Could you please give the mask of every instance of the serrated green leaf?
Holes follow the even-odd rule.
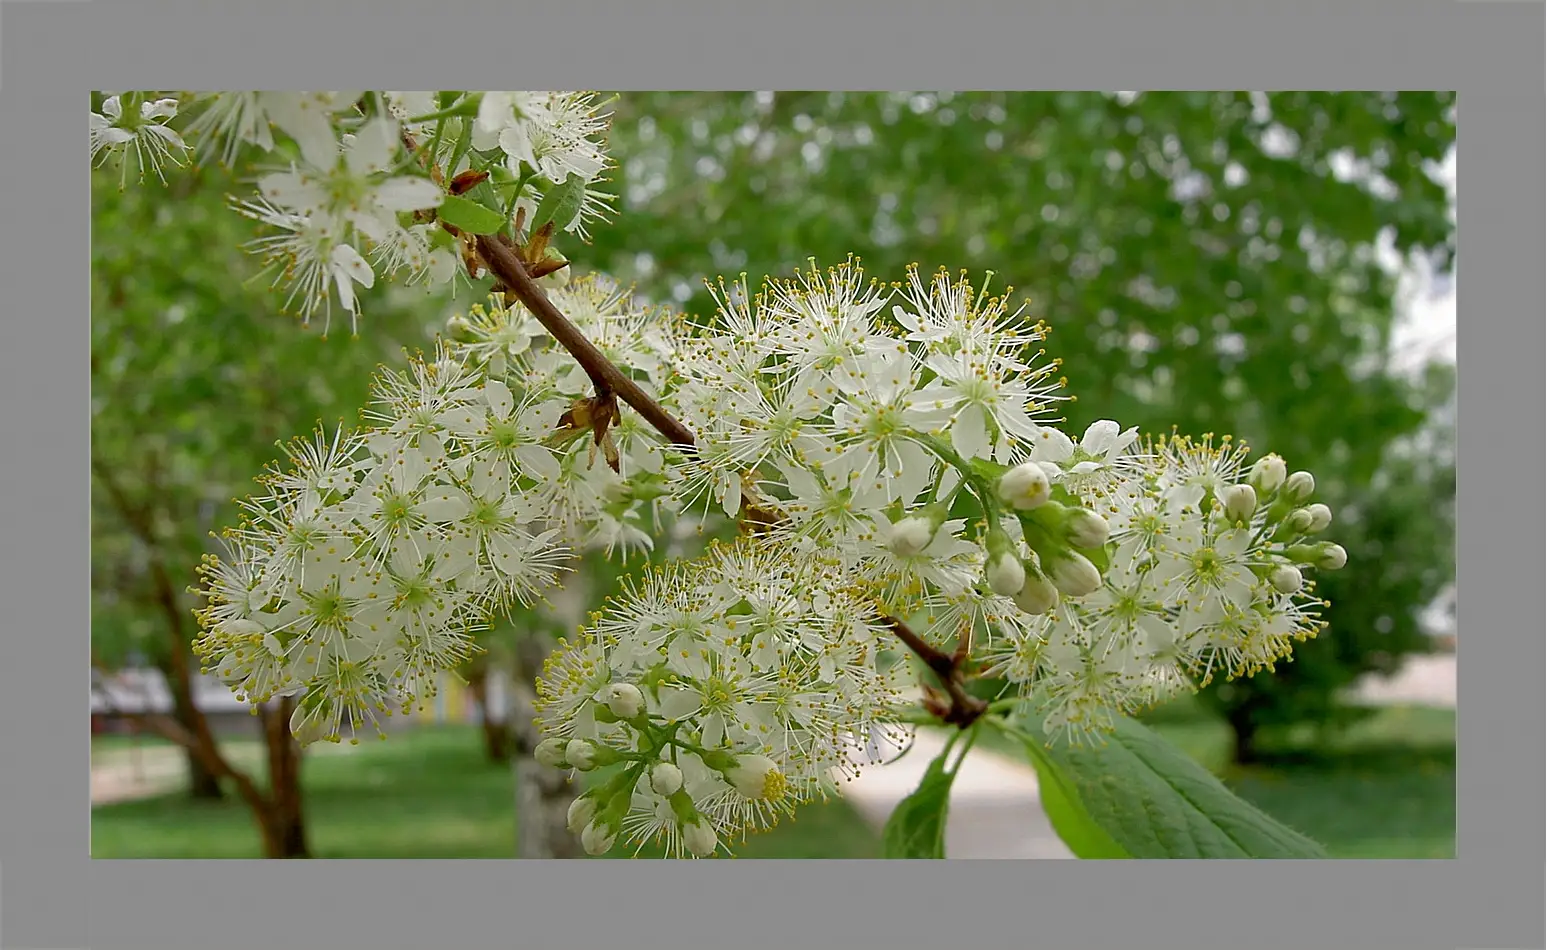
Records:
[[[446,195],[437,210],[440,219],[467,233],[478,235],[496,234],[506,224],[503,215],[466,198],[460,196]]]
[[[1054,788],[1075,800],[1093,824],[1105,832],[1120,849],[1137,858],[1325,858],[1322,846],[1287,827],[1232,793],[1214,775],[1140,723],[1124,717],[1103,745],[1074,745],[1061,738],[1050,741],[1038,726],[1024,719],[1017,724],[1029,743],[1042,742],[1042,754],[1068,781]]]
[[[884,857],[889,858],[914,859],[944,859],[944,834],[949,805],[949,796],[955,773],[946,769],[947,759],[952,750],[949,745],[930,764],[915,791],[898,803],[883,829]]]
[[[548,190],[535,211],[530,228],[534,232],[550,221],[555,222],[555,228],[561,230],[573,222],[580,211],[584,200],[586,183],[578,176],[570,175],[561,183],[555,185]]]
[[[1082,803],[1077,790],[1059,765],[1050,758],[1042,744],[1034,740],[1023,740],[1029,759],[1037,774],[1039,795],[1045,813],[1061,840],[1078,859],[1122,859],[1132,856],[1093,819]]]

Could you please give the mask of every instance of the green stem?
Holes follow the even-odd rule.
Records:
[[[433,112],[409,118],[407,122],[411,124],[418,124],[435,120],[457,117],[470,117],[476,114],[478,105],[481,103],[482,93],[476,93],[464,97],[449,107]]]

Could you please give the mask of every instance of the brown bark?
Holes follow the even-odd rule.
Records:
[[[261,712],[270,779],[268,806],[259,816],[266,858],[306,858],[310,856],[306,836],[300,783],[301,751],[289,727],[289,721],[295,706],[294,698],[284,698]]]
[[[202,758],[192,750],[185,750],[190,796],[197,800],[222,800],[225,794],[218,775],[206,767]],[[193,703],[190,689],[173,687],[171,691],[173,702],[173,718],[190,733],[196,732],[195,717],[202,718],[202,714]],[[167,682],[172,685],[174,679],[168,665],[161,670]]]

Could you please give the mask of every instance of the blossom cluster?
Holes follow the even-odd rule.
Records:
[[[724,771],[745,758],[778,780],[783,802],[862,765],[853,750],[897,721],[896,667],[885,668],[888,692],[867,702],[853,687],[881,673],[878,635],[894,617],[914,621],[934,643],[954,646],[1054,729],[1081,739],[1110,728],[1115,716],[1157,702],[1216,674],[1239,675],[1270,665],[1318,628],[1313,571],[1342,567],[1343,549],[1313,538],[1331,523],[1331,510],[1310,501],[1315,479],[1269,454],[1246,469],[1247,450],[1229,440],[1141,439],[1109,419],[1094,423],[1077,442],[1046,418],[1057,398],[1056,363],[1037,364],[1045,328],[944,272],[927,283],[915,269],[904,286],[878,286],[852,262],[770,283],[755,297],[742,285],[716,287],[719,310],[712,321],[674,326],[663,401],[699,437],[695,447],[659,446],[659,467],[680,506],[738,517],[749,530],[735,548],[681,569],[655,574],[597,615],[576,642],[563,644],[542,681],[545,762],[565,769],[622,768],[576,801],[571,825],[594,853],[659,836],[677,853],[710,854],[728,836],[777,811],[740,792]],[[775,668],[783,689],[841,699],[813,737],[759,703],[753,682]],[[859,668],[788,663],[811,634],[790,632],[815,615],[827,649],[844,642]],[[812,568],[842,585],[856,618],[837,623],[811,600]],[[650,778],[669,755],[662,792]],[[681,775],[700,782],[683,792]]]
[[[718,287],[715,318],[684,327],[677,342],[676,379],[667,402],[700,436],[699,450],[681,455],[683,501],[749,517],[792,545],[838,562],[887,616],[916,619],[935,643],[967,643],[1030,702],[1047,703],[1048,725],[1083,734],[1109,726],[1113,715],[1148,705],[1219,671],[1233,676],[1270,665],[1318,628],[1310,572],[1342,566],[1342,549],[1307,540],[1330,523],[1330,510],[1308,501],[1314,483],[1308,473],[1284,474],[1282,460],[1264,459],[1244,478],[1245,448],[1176,438],[1140,444],[1135,430],[1097,421],[1077,443],[1048,418],[1058,399],[1057,362],[1038,362],[1047,328],[965,280],[942,272],[927,281],[915,267],[898,286],[868,281],[853,262],[770,282],[754,297],[744,283]]]
[[[464,264],[456,235],[437,224],[434,215],[461,176],[473,174],[507,215],[534,213],[545,195],[574,178],[582,185],[580,202],[556,228],[586,238],[586,227],[609,214],[613,196],[599,189],[608,165],[604,140],[609,119],[592,93],[580,92],[494,92],[472,93],[324,91],[304,92],[125,93],[106,97],[91,118],[91,150],[95,162],[121,156],[126,177],[131,164],[165,181],[165,167],[185,164],[195,153],[230,167],[240,155],[260,154],[270,164],[256,179],[256,194],[233,200],[235,209],[259,223],[264,232],[249,245],[286,289],[286,306],[308,321],[320,311],[329,325],[335,299],[357,327],[361,309],[356,287],[371,288],[379,277],[435,287],[454,281]],[[194,116],[180,132],[169,125],[186,111]]]
[[[904,703],[902,666],[882,660],[891,635],[839,565],[799,547],[745,537],[697,559],[647,573],[592,619],[592,625],[550,658],[539,685],[538,711],[545,738],[535,752],[543,764],[582,771],[605,770],[569,809],[569,824],[591,854],[605,853],[621,840],[635,847],[658,842],[672,855],[708,856],[747,831],[767,827],[799,804],[826,794],[839,778],[853,775],[859,762],[894,752],[906,734],[889,729],[889,716]]]
[[[457,667],[477,648],[474,636],[494,614],[541,597],[582,547],[647,549],[652,535],[638,526],[653,494],[594,458],[596,449],[563,422],[589,384],[526,323],[530,315],[491,302],[455,322],[458,333],[430,358],[415,357],[404,371],[381,374],[363,427],[319,434],[288,447],[289,465],[262,478],[266,492],[244,501],[244,524],[226,534],[226,556],[205,559],[203,634],[195,646],[206,667],[254,705],[279,696],[300,695],[292,727],[301,741],[338,740],[433,695],[438,674]],[[587,278],[553,290],[553,297],[649,381],[649,311],[633,308],[628,295]],[[625,458],[650,482],[649,455],[629,442]]]

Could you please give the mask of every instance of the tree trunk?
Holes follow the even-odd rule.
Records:
[[[192,695],[192,685],[186,675],[186,666],[172,663],[161,664],[161,672],[166,682],[173,701],[173,718],[191,734],[198,734],[202,712],[196,707]],[[208,768],[203,757],[192,750],[185,750],[185,754],[190,796],[195,799],[208,801],[224,799],[224,790],[217,775]],[[176,649],[181,645],[175,641],[170,646]]]
[[[289,721],[295,705],[294,698],[284,698],[262,710],[261,716],[267,753],[270,782],[268,805],[259,815],[263,838],[265,856],[271,858],[310,858],[307,845],[300,784],[301,751],[289,728]]]
[[[553,644],[545,634],[533,631],[521,637],[517,643],[511,707],[507,720],[513,746],[511,758],[514,774],[517,835],[517,858],[573,858],[582,856],[578,838],[567,829],[567,810],[579,791],[572,787],[565,771],[540,765],[532,756],[540,737],[534,721],[535,682],[541,674],[542,664]]]
[[[490,689],[490,667],[487,661],[480,659],[468,669],[468,688],[478,708],[479,712],[486,756],[491,763],[507,763],[511,757],[511,732],[506,710],[497,709],[491,704]]]

